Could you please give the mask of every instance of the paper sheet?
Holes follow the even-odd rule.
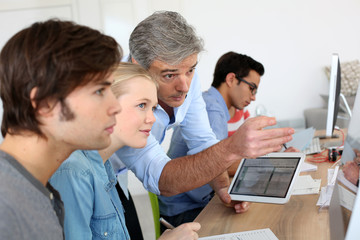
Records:
[[[318,167],[315,165],[305,162],[303,162],[301,166],[301,172],[304,172],[317,171]]]
[[[331,199],[333,191],[334,186],[333,185],[329,185],[325,187],[322,187],[321,190],[320,195],[318,201],[316,205],[321,207],[328,207],[330,204]]]
[[[328,177],[327,175],[328,184],[326,187],[322,187],[321,190],[319,198],[317,204],[317,206],[324,207],[328,207],[330,204],[331,199],[334,187],[334,185],[336,181],[339,169],[339,166],[336,166],[335,169],[328,169]]]
[[[292,195],[297,195],[314,194],[318,194],[320,190],[321,183],[321,179],[314,179],[309,175],[302,175],[297,178],[294,186],[292,191]]]
[[[355,194],[348,190],[343,187],[344,186],[338,185],[339,187],[339,192],[340,204],[344,207],[351,211],[352,211],[354,203],[356,196]]]
[[[266,229],[261,229],[257,230],[240,232],[235,233],[225,234],[199,238],[199,240],[278,240],[278,239],[275,235],[269,228],[264,228]]]
[[[315,128],[311,127],[304,130],[299,131],[295,132],[292,136],[293,138],[290,142],[286,143],[287,146],[296,148],[301,151],[302,151],[308,147],[312,140],[314,136],[315,130]]]

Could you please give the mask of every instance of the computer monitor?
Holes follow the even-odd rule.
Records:
[[[344,209],[343,210],[341,206],[340,187],[337,182],[334,187],[334,191],[331,200],[329,210],[329,215],[330,231],[331,239],[344,239],[349,240],[354,239],[358,239],[360,235],[360,190],[358,190],[358,193],[355,198],[350,219],[347,223],[346,219],[347,219]],[[349,161],[353,161],[355,154],[354,149],[360,150],[360,125],[358,124],[360,121],[360,85],[359,85],[355,99],[351,118],[345,142],[343,153],[341,159],[342,163]]]
[[[347,135],[345,139],[343,152],[341,157],[341,161],[344,165],[347,161],[353,161],[356,155],[354,151],[354,149],[356,149],[360,151],[360,123],[359,125],[360,119],[360,86],[359,84],[355,98],[354,104],[352,112],[353,112],[350,120],[347,132]]]
[[[338,54],[334,54],[333,53],[332,58],[330,77],[330,86],[329,90],[328,107],[327,117],[325,138],[336,138],[339,136],[333,135],[339,109],[340,100],[341,80],[341,75],[340,62]]]

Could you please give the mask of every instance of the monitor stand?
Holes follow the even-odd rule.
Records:
[[[345,97],[341,92],[340,95],[340,96],[344,104],[348,114],[350,117],[350,118],[352,117],[352,113],[347,101]]]
[[[352,114],[351,110],[344,95],[341,93],[340,92],[340,96],[344,104],[348,114],[351,119]],[[330,135],[332,136],[320,135],[322,136],[316,136],[319,137],[321,139],[335,139],[339,138],[339,135],[335,134]]]

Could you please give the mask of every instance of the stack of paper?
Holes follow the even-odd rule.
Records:
[[[314,194],[318,194],[320,189],[321,183],[321,179],[314,179],[309,175],[302,175],[297,178],[294,186],[292,191],[292,195],[297,195]]]
[[[348,190],[343,187],[344,186],[338,185],[339,186],[339,190],[340,204],[344,207],[351,211],[353,210],[354,203],[356,196],[355,194]]]
[[[322,187],[321,190],[319,198],[317,204],[317,206],[324,207],[328,207],[330,204],[331,199],[335,183],[337,178],[339,167],[340,166],[336,166],[335,169],[328,169],[328,184],[326,187]]]
[[[317,171],[317,166],[306,162],[303,162],[301,166],[301,172],[304,172]]]

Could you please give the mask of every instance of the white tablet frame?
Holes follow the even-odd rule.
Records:
[[[271,153],[257,158],[300,158],[293,177],[291,180],[290,185],[286,194],[284,197],[261,196],[251,195],[243,195],[230,193],[237,179],[241,169],[245,161],[244,162],[244,158],[239,165],[235,174],[231,182],[228,192],[232,200],[239,201],[258,202],[265,203],[284,204],[289,201],[294,184],[300,172],[302,163],[304,162],[306,155],[300,152],[278,152],[274,153]],[[247,160],[256,159],[254,158],[248,158]]]

